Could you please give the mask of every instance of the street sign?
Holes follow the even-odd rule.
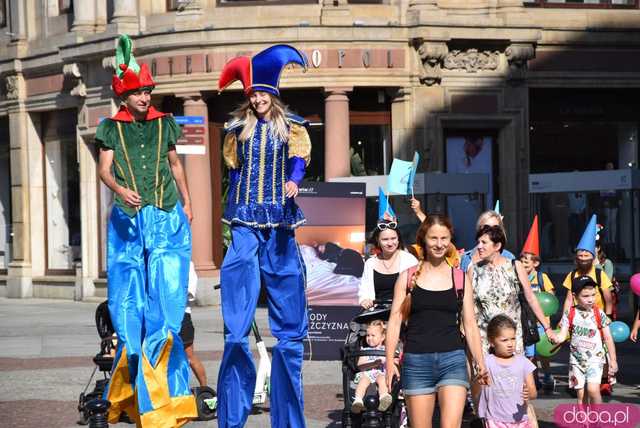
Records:
[[[174,116],[174,118],[181,127],[182,133],[181,137],[176,141],[178,154],[206,154],[206,143],[205,139],[206,131],[204,117],[202,116]]]
[[[202,116],[174,116],[174,118],[179,125],[204,125],[204,117]]]

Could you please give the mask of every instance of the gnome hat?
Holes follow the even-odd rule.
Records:
[[[289,45],[279,44],[270,47],[258,53],[251,58],[244,56],[237,57],[232,59],[226,63],[221,73],[218,84],[220,92],[236,80],[240,80],[243,86],[246,96],[253,91],[262,91],[270,93],[275,96],[279,96],[279,82],[282,70],[287,64],[294,63],[300,65],[306,72],[307,66],[307,60],[304,54],[295,48]]]
[[[536,215],[534,219],[528,235],[523,247],[521,253],[527,253],[535,255],[536,257],[540,257],[539,233],[538,230],[538,216]]]
[[[584,250],[590,252],[595,258],[596,254],[596,246],[597,224],[597,218],[595,214],[593,214],[577,246],[576,247],[576,251],[580,250]]]
[[[386,195],[381,187],[379,187],[379,202],[378,217],[378,221],[397,221],[396,215]]]
[[[155,85],[150,72],[146,64],[138,65],[132,53],[132,42],[128,35],[121,35],[118,41],[116,52],[116,72],[112,79],[112,89],[117,96],[123,96],[128,92],[138,90],[141,88],[146,88],[153,89]]]

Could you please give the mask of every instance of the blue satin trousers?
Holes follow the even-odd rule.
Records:
[[[113,325],[117,334],[118,344],[111,379],[104,396],[113,404],[109,422],[116,421],[121,411],[127,411],[140,426],[159,427],[177,427],[197,415],[194,399],[189,387],[190,368],[179,333],[186,305],[189,264],[191,257],[191,233],[189,223],[179,203],[169,212],[150,206],[143,207],[133,218],[114,205],[108,227],[107,259],[108,273],[108,306]]]
[[[218,427],[223,428],[235,428],[244,426],[251,410],[256,378],[256,369],[249,348],[248,338],[262,283],[267,288],[270,331],[279,340],[272,351],[270,395],[271,426],[275,428],[304,428],[302,375],[303,341],[307,335],[307,315],[303,261],[297,247],[293,230],[281,229],[262,229],[232,225],[232,243],[225,256],[221,271],[221,289],[222,311],[225,327],[225,340],[224,351],[218,377]]]

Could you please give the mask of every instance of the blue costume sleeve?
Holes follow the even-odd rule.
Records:
[[[288,172],[289,180],[294,182],[299,186],[303,179],[305,174],[305,167],[306,163],[305,160],[297,156],[293,156],[288,159]]]

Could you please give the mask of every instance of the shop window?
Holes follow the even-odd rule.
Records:
[[[79,172],[75,133],[69,133],[75,131],[75,111],[64,111],[59,113],[48,114],[43,117],[44,165],[45,193],[46,233],[46,267],[48,273],[72,273],[75,262],[81,259],[80,201]]]
[[[634,8],[638,7],[638,0],[525,0],[524,3],[526,6],[547,7],[569,7],[614,8]]]
[[[9,130],[8,118],[0,118],[0,271],[6,270],[11,256],[11,187],[10,164],[10,153]]]
[[[59,15],[60,14],[65,14],[72,13],[73,11],[73,1],[71,0],[58,0]]]
[[[391,138],[391,114],[389,101],[384,89],[368,88],[357,88],[349,95],[350,115],[350,138],[351,174],[355,176],[370,175],[383,175],[388,173],[393,157]]]
[[[376,175],[384,175],[388,172],[393,156],[391,151],[390,130],[390,115],[382,113],[364,116],[352,113],[350,119],[350,140],[351,172],[353,176]]]
[[[7,7],[6,0],[0,0],[0,28],[6,27],[7,25]]]

